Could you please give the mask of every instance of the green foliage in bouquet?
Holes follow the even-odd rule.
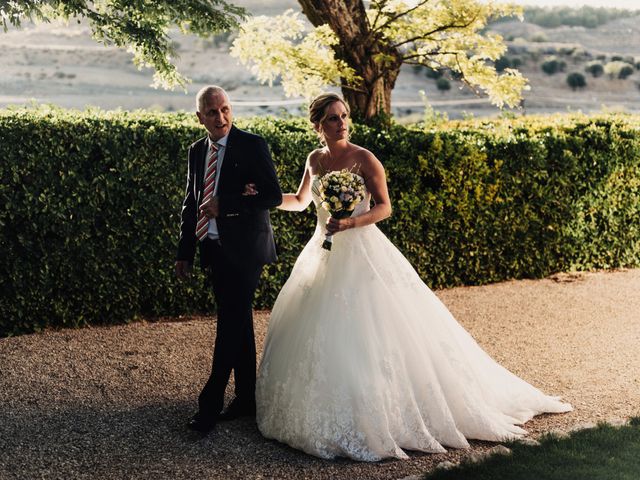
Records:
[[[48,327],[127,322],[138,317],[151,318],[212,311],[213,300],[198,274],[185,284],[176,282],[173,271],[180,210],[186,176],[186,147],[204,133],[193,115],[138,112],[69,111],[46,108],[0,111],[0,269],[0,337]],[[419,126],[383,129],[354,125],[352,141],[370,149],[381,159],[388,174],[393,216],[378,225],[408,258],[431,288],[492,282],[512,278],[539,278],[558,271],[640,266],[640,117],[619,115],[579,116],[448,122],[426,131]],[[238,125],[263,135],[269,143],[284,191],[295,191],[302,175],[306,156],[319,143],[305,120],[261,118],[237,121]],[[266,267],[256,301],[258,308],[270,308],[296,258],[315,228],[315,215],[311,207],[303,213],[275,211],[272,215],[280,261]]]

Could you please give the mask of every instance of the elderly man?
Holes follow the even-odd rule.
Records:
[[[211,374],[199,397],[199,410],[189,422],[188,427],[203,434],[209,433],[219,421],[255,415],[256,352],[252,312],[252,301],[264,265],[276,260],[275,244],[268,210],[282,203],[282,194],[268,147],[264,138],[236,128],[233,124],[232,108],[227,94],[221,87],[209,86],[200,90],[197,96],[197,117],[208,133],[188,148],[188,172],[186,193],[182,208],[180,236],[176,264],[176,274],[181,280],[190,274],[197,245],[200,250],[200,264],[205,271],[212,286],[217,306],[217,329]],[[235,377],[235,397],[223,413],[224,394],[232,369]]]

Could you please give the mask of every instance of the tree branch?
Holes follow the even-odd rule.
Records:
[[[101,43],[121,47],[132,47],[134,51],[134,62],[138,67],[149,64],[156,70],[156,79],[161,78],[167,86],[184,85],[186,79],[180,75],[172,61],[175,52],[168,35],[169,28],[174,25],[204,37],[211,37],[215,32],[226,30],[238,25],[240,19],[245,19],[245,10],[227,3],[223,0],[160,0],[152,2],[139,0],[101,0],[101,9],[95,8],[98,2],[87,0],[36,0],[10,1],[2,0],[0,4],[3,28],[7,29],[7,21],[16,26],[20,26],[21,18],[35,18],[45,21],[56,18],[86,18],[96,40]],[[44,11],[43,6],[51,7]]]
[[[428,32],[422,34],[402,41],[395,44],[391,44],[392,48],[397,48],[408,43],[414,42],[418,40],[426,40],[430,36],[434,34],[445,30],[452,29],[461,29],[469,27],[477,18],[477,15],[466,24],[454,24],[444,25],[437,28]]]
[[[456,61],[458,68],[458,69],[460,76],[459,80],[469,88],[477,96],[482,96],[483,94],[476,86],[471,84],[467,79],[462,67],[460,64],[458,57],[458,54],[456,54]]]
[[[374,34],[385,28],[392,23],[398,19],[418,9],[430,1],[431,0],[422,0],[417,4],[413,7],[405,11],[389,17],[388,20],[378,27],[374,28],[369,34]]]
[[[379,18],[385,5],[388,3],[388,0],[384,0],[382,1],[376,2],[376,11],[377,9],[376,15],[373,22],[369,25],[371,29],[375,29]]]
[[[340,88],[363,94],[369,93],[367,91],[367,90],[361,88],[357,88],[357,87],[345,82],[340,85]]]
[[[412,59],[428,56],[439,55],[457,55],[461,52],[455,51],[436,51],[438,50],[430,52],[423,54],[416,54],[404,56],[402,58],[403,63],[418,64],[424,65],[424,63],[419,61],[417,62],[411,62]]]

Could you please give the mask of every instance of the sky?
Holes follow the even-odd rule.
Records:
[[[626,9],[640,9],[640,0],[511,0],[513,3],[525,5],[548,6],[562,6],[579,7],[585,5],[596,7],[623,8]]]

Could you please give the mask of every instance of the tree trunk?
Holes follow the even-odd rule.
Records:
[[[343,80],[342,91],[354,117],[367,122],[381,114],[389,116],[391,109],[391,95],[403,60],[399,51],[383,42],[377,32],[371,32],[362,0],[298,0],[305,15],[314,26],[328,24],[339,38],[339,44],[334,47],[337,58],[344,61],[352,68],[360,79],[355,85],[349,85]],[[377,55],[385,60],[376,59]]]

